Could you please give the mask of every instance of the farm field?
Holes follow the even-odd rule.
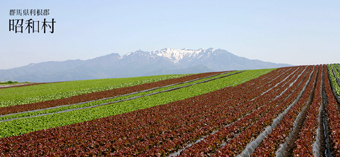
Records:
[[[0,89],[9,88],[18,87],[29,86],[41,84],[46,84],[44,83],[30,83],[28,82],[20,83],[9,81],[5,82],[0,83]]]
[[[32,86],[28,86],[17,88],[11,88],[1,89],[1,94],[2,98],[0,101],[0,107],[5,107],[9,106],[25,104],[59,99],[66,98],[73,96],[90,93],[108,90],[142,84],[154,82],[173,78],[177,78],[186,75],[161,75],[157,76],[140,77],[130,78],[105,79],[93,80],[86,80],[67,82],[41,84]]]
[[[44,84],[0,89],[0,156],[63,156],[67,155],[88,156],[242,156],[340,156],[340,65],[336,64],[324,65],[299,66],[270,69],[216,72],[187,75],[169,75],[129,78],[79,81]]]

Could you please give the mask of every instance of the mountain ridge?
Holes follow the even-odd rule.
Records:
[[[25,66],[4,70],[0,70],[0,81],[15,80],[15,81],[46,82],[65,81],[91,79],[126,77],[169,74],[184,73],[195,73],[215,71],[240,70],[251,69],[257,69],[274,68],[288,66],[288,64],[279,64],[257,60],[251,60],[244,57],[240,57],[222,49],[216,49],[210,48],[205,50],[201,48],[196,50],[190,49],[179,49],[165,48],[160,50],[146,51],[138,50],[121,56],[117,52],[87,60],[79,60],[53,61],[30,64]]]

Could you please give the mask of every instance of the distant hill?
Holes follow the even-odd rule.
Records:
[[[5,70],[0,70],[0,81],[6,81],[10,80],[17,81],[44,82],[65,81],[91,79],[127,77],[153,75],[170,74],[197,73],[215,71],[254,69],[275,68],[289,66],[288,64],[280,64],[265,62],[258,60],[250,60],[246,58],[237,56],[223,49],[213,49],[211,48],[206,50],[202,49],[195,50],[185,49],[174,49],[166,48],[149,52],[140,50],[121,56],[119,54],[115,53],[87,60],[83,60],[53,61],[27,65],[22,67]]]

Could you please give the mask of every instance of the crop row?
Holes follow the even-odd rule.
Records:
[[[12,84],[14,85],[8,84],[4,85],[0,84],[0,89],[11,88],[20,87],[31,86],[36,85],[45,84],[47,83],[26,83],[24,84]]]
[[[322,76],[323,70],[318,70],[322,73],[319,74],[314,94],[313,102],[312,103],[307,111],[307,114],[305,120],[301,129],[295,142],[295,148],[293,151],[293,155],[296,156],[312,156],[318,154],[318,156],[320,155],[319,151],[315,150],[316,146],[313,146],[316,140],[317,134],[317,130],[319,127],[319,115],[320,107],[322,102],[322,98],[321,94],[322,90]],[[319,67],[322,68],[322,66]]]
[[[220,72],[216,72],[214,73],[205,73],[187,76],[171,79],[155,82],[132,86],[104,91],[96,92],[85,94],[70,97],[66,98],[41,102],[12,106],[5,107],[1,108],[0,112],[0,116],[1,115],[12,113],[16,113],[20,112],[33,110],[45,108],[58,106],[62,105],[71,104],[87,101],[101,99],[103,98],[116,96],[143,90],[152,88],[157,87],[173,84],[195,79],[205,77],[212,75],[222,73]]]
[[[335,80],[332,70],[330,66],[328,66],[328,70],[326,75],[324,83],[325,85],[325,91],[327,99],[326,111],[328,116],[327,117],[329,128],[328,135],[329,133],[330,146],[334,156],[340,156],[340,133],[339,135],[340,129],[340,122],[339,105],[336,99],[337,94],[334,89],[334,92],[331,90],[336,88],[334,87],[338,87],[338,86]]]
[[[299,114],[308,103],[309,102],[311,93],[313,93],[313,89],[317,79],[317,72],[315,72],[319,69],[316,69],[313,75],[301,97],[297,102],[297,103],[292,106],[284,116],[282,120],[279,123],[266,138],[264,138],[261,144],[257,147],[252,155],[252,156],[263,155],[275,156],[277,150],[279,149],[280,145],[284,143],[288,138],[288,137],[292,131],[294,126],[294,122],[295,122]],[[282,151],[280,152],[284,151],[286,150],[280,150]]]
[[[340,121],[338,104],[335,98],[339,100],[334,89],[332,95],[331,88],[338,85],[334,76],[338,76],[335,72],[339,70],[334,67],[329,66],[328,71],[326,65],[324,65],[319,67],[319,72],[323,73],[318,76],[315,88],[314,95],[309,95],[309,99],[314,100],[309,107],[308,102],[305,107],[301,109],[303,105],[292,115],[277,126],[278,130],[274,130],[268,137],[272,134],[277,135],[267,140],[267,146],[265,141],[261,142],[262,150],[259,146],[252,156],[275,156],[273,155],[280,156],[282,155],[287,156],[327,156],[331,155],[336,156],[340,156],[340,146],[339,123]],[[328,114],[325,114],[323,108],[325,105]],[[323,99],[322,93],[325,93],[327,99]],[[327,117],[328,121],[324,121],[323,117]],[[329,122],[329,132],[327,130]],[[329,78],[334,79],[330,82]],[[333,87],[330,86],[332,82]],[[277,148],[279,144],[280,149]],[[323,74],[326,77],[322,77]]]
[[[337,95],[340,96],[340,73],[337,67],[338,67],[338,66],[334,64],[332,65],[328,65],[328,67],[330,71],[331,78],[332,84],[332,86]]]
[[[47,155],[46,153],[53,155],[70,154],[74,153],[78,154],[85,153],[89,154],[93,153],[98,155],[102,154],[119,153],[119,150],[131,153],[130,151],[122,149],[130,148],[138,151],[131,151],[134,153],[138,154],[150,149],[150,144],[156,146],[161,144],[168,145],[173,145],[173,142],[156,143],[158,139],[163,137],[167,140],[177,138],[176,132],[168,132],[177,129],[178,132],[189,132],[193,129],[197,128],[204,131],[201,127],[210,122],[212,118],[218,118],[220,115],[215,112],[224,112],[223,114],[233,114],[233,112],[225,112],[223,110],[231,104],[238,106],[242,97],[253,93],[250,83],[255,83],[256,86],[261,84],[253,80],[238,86],[225,88],[209,93],[202,95],[179,101],[146,109],[108,117],[61,127],[38,131],[15,137],[9,137],[0,139],[1,146],[0,151],[8,155],[16,153],[35,153],[42,155]],[[224,82],[224,84],[228,83],[232,84],[236,83],[230,80],[234,76],[228,77],[229,82]],[[217,82],[209,84],[204,87],[210,87]],[[236,103],[225,104],[225,100]],[[196,90],[189,90],[188,94],[193,92]],[[179,140],[175,145],[182,144]],[[245,89],[249,89],[248,91],[244,93]],[[247,74],[246,72],[237,75]],[[176,94],[178,91],[170,94]],[[214,113],[209,111],[215,110]],[[237,78],[241,80],[245,78]],[[164,99],[164,95],[160,97]],[[197,117],[200,120],[196,121]],[[178,93],[182,95],[185,93]],[[129,145],[132,147],[127,147]]]
[[[215,126],[210,125],[212,119],[225,122],[222,118],[222,116],[231,113],[228,108],[222,104],[215,101],[210,101],[211,104],[216,104],[213,109],[208,106],[204,105],[209,109],[199,110],[192,110],[188,113],[175,115],[170,115],[176,118],[168,121],[162,122],[162,125],[165,124],[171,125],[165,128],[160,135],[155,136],[144,141],[130,144],[134,148],[125,147],[121,150],[115,152],[115,154],[120,155],[132,155],[131,152],[139,152],[147,145],[148,145],[154,148],[146,150],[140,155],[144,155],[148,156],[152,155],[168,153],[179,148],[184,146],[185,144],[210,132]],[[175,126],[179,124],[177,123],[186,124],[179,126]],[[230,98],[226,97],[226,100],[230,100]],[[221,114],[221,110],[227,110],[229,111],[223,111]],[[134,141],[129,139],[125,139],[129,141]],[[199,129],[203,127],[206,129]],[[236,107],[234,106],[227,106],[230,107]],[[142,131],[144,133],[148,131]],[[180,108],[176,110],[181,110]],[[234,99],[237,97],[233,97]],[[172,130],[170,126],[172,126]]]
[[[178,138],[170,139],[168,138],[160,139],[158,137],[157,142],[160,143],[177,143],[177,145],[171,145],[161,144],[153,148],[146,151],[142,155],[148,156],[161,153],[168,153],[181,147],[185,146],[189,143],[197,140],[201,136],[205,136],[211,132],[222,127],[227,124],[231,123],[237,119],[237,116],[241,116],[245,114],[247,110],[245,109],[250,107],[248,103],[244,103],[244,101],[250,101],[256,96],[261,95],[266,89],[260,90],[252,90],[251,94],[246,92],[239,98],[243,98],[242,103],[239,101],[228,101],[224,103],[220,103],[217,108],[215,105],[214,108],[210,109],[211,114],[204,114],[199,116],[205,116],[200,119],[196,119],[197,122],[190,125],[189,126],[193,127],[188,131],[180,132],[181,128],[169,131],[168,137],[171,137],[171,133],[173,132],[177,133],[174,136]],[[119,152],[125,154],[129,151],[128,150],[124,150]],[[259,82],[258,85],[264,84],[266,82]],[[272,86],[276,85],[275,81],[273,81]],[[243,97],[250,95],[254,95],[250,97]],[[236,96],[234,99],[238,99]],[[219,111],[223,109],[225,111]]]
[[[237,134],[243,131],[249,126],[255,122],[274,107],[272,104],[276,104],[283,98],[287,97],[288,92],[281,96],[282,97],[273,101],[277,94],[281,93],[285,88],[281,88],[282,86],[275,85],[277,89],[273,89],[269,92],[263,95],[260,92],[260,97],[251,101],[251,100],[245,103],[250,106],[238,112],[245,112],[248,110],[253,111],[243,117],[225,117],[225,119],[231,118],[237,120],[234,124],[228,125],[222,129],[201,141],[186,149],[180,154],[185,155],[196,155],[204,154],[208,155],[215,152],[220,146],[228,142],[228,139],[231,139],[237,136]],[[283,84],[289,85],[295,79],[297,79],[298,73],[301,73],[303,69],[301,69],[292,79]],[[297,85],[289,87],[293,90]],[[300,77],[299,81],[302,81],[302,77]],[[289,91],[291,90],[286,90]]]
[[[251,141],[256,139],[257,135],[258,137],[261,132],[267,131],[264,129],[271,124],[276,117],[277,117],[298,97],[299,93],[294,92],[294,97],[288,97],[282,104],[278,105],[267,114],[260,118],[259,120],[244,131],[239,134],[238,136],[227,142],[225,146],[219,149],[216,154],[219,155],[226,154],[232,156],[234,156],[241,153],[245,148]],[[303,87],[301,85],[298,90],[299,91],[303,91]],[[307,91],[310,84],[310,82],[307,87]],[[292,109],[295,109],[293,108],[297,105],[294,105]]]
[[[63,105],[55,107],[26,111],[27,112],[14,113],[6,115],[0,115],[0,122],[14,120],[14,119],[23,118],[28,118],[34,116],[41,116],[58,113],[63,112],[69,112],[69,111],[82,109],[96,107],[120,102],[124,101],[128,101],[134,99],[151,95],[158,94],[161,92],[167,92],[172,90],[176,90],[197,84],[202,83],[204,83],[232,75],[238,74],[239,73],[243,71],[235,71],[233,72],[229,72],[196,79],[179,83],[169,85],[160,87],[152,88],[145,90],[126,94],[122,95],[95,100],[73,104]]]
[[[11,106],[34,103],[45,101],[67,98],[73,96],[85,94],[90,93],[103,91],[132,86],[161,81],[171,79],[183,77],[187,76],[189,74],[183,74],[179,75],[166,75],[150,76],[127,78],[120,78],[106,79],[90,80],[72,81],[64,82],[43,84],[31,86],[27,86],[18,88],[10,88],[0,89],[1,93],[0,107],[4,107]],[[199,75],[204,75],[209,76],[206,74],[196,74]]]
[[[159,105],[161,105],[188,98],[217,90],[225,87],[239,84],[260,76],[272,70],[250,70],[241,73],[212,81],[176,90],[145,97],[138,98],[133,100],[87,109],[78,110],[50,115],[22,119],[18,119],[6,122],[0,123],[0,128],[4,128],[0,130],[0,137],[4,137],[18,135],[34,131],[72,124],[91,120],[104,117],[120,114],[133,111],[140,109],[144,109]]]

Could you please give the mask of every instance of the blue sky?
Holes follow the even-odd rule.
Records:
[[[113,53],[126,54],[140,49],[148,51],[166,48],[183,48],[196,49],[219,48],[224,49],[236,55],[248,58],[279,63],[285,63],[297,65],[333,63],[340,63],[340,1],[336,0],[317,1],[313,0],[284,0],[279,1],[273,0],[159,0],[145,0],[141,1],[125,0],[107,0],[39,1],[35,0],[27,1],[0,1],[0,69],[6,69],[46,61],[60,61],[72,59],[88,59]],[[56,21],[54,33],[15,33],[9,30],[9,20],[14,18],[41,20],[45,18],[50,21],[53,17]],[[50,15],[45,17],[29,16],[9,16],[9,9],[50,9]]]

